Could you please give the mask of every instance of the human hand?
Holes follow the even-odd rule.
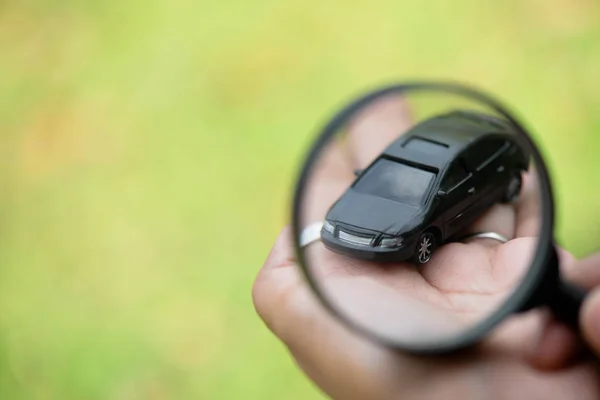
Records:
[[[571,332],[539,311],[512,318],[479,347],[462,358],[417,358],[391,351],[349,332],[321,308],[298,275],[289,230],[284,230],[256,281],[253,293],[257,310],[271,330],[286,344],[301,367],[326,393],[336,398],[376,399],[395,398],[504,398],[569,397],[577,390],[577,398],[595,398],[598,393],[595,372],[588,363],[565,365],[577,345]],[[404,296],[466,321],[485,315],[501,301],[527,266],[539,224],[538,201],[534,176],[526,173],[521,199],[514,205],[497,205],[473,225],[473,231],[495,231],[511,239],[507,244],[476,240],[467,244],[455,243],[444,246],[429,263],[417,269],[405,265],[383,266],[373,263],[357,262],[331,252],[318,243],[312,244],[308,251],[323,269],[318,271],[332,290],[350,302],[360,290],[363,298],[386,289],[393,295]],[[311,186],[322,195],[308,197],[305,223],[323,219],[327,210],[353,180],[352,170],[366,166],[398,133],[400,127],[408,125],[408,113],[400,112],[402,105],[390,100],[356,121],[350,130],[347,148],[334,144],[328,149],[329,155],[319,167]],[[570,266],[575,263],[568,253],[561,252],[562,265]],[[374,313],[362,317],[378,318]],[[378,134],[368,136],[375,128]]]

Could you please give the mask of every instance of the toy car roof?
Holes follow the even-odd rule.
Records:
[[[456,111],[428,119],[416,125],[405,134],[393,142],[384,150],[383,155],[393,159],[397,159],[416,164],[441,169],[454,160],[455,156],[461,152],[475,141],[485,136],[503,136],[508,137],[512,132],[510,123],[486,114],[469,111]]]

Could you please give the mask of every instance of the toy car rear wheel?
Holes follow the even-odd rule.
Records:
[[[507,186],[504,198],[504,202],[508,203],[516,201],[518,198],[521,190],[522,184],[522,179],[520,171],[515,171],[512,175]]]
[[[420,265],[427,263],[431,258],[435,250],[436,244],[436,239],[434,234],[429,231],[425,231],[420,237],[417,244],[413,258],[415,264]]]

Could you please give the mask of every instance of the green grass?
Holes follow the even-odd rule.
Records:
[[[277,2],[271,0],[220,2],[182,0],[126,1],[8,1],[0,2],[0,184],[0,399],[305,399],[322,397],[297,369],[285,351],[254,314],[250,296],[252,282],[280,228],[288,222],[290,191],[303,154],[320,124],[349,97],[381,83],[408,78],[452,78],[485,87],[513,105],[533,129],[551,165],[558,205],[558,236],[563,244],[581,256],[600,247],[600,163],[596,157],[600,144],[600,6],[592,1],[435,1],[428,3],[385,0]]]

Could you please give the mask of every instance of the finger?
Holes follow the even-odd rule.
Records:
[[[522,358],[524,354],[530,353],[538,340],[542,323],[546,322],[550,318],[549,313],[545,310],[536,309],[523,313],[516,313],[505,319],[489,336],[484,339],[482,345],[491,350],[500,348],[509,355]]]
[[[595,353],[595,354],[600,356],[600,289],[595,289],[585,300],[580,313],[581,325],[582,332],[585,339]]]
[[[496,204],[485,213],[473,224],[468,228],[467,233],[478,232],[493,232],[498,233],[510,240],[516,237],[529,237],[538,236],[540,227],[539,191],[537,179],[535,173],[529,172],[523,174],[523,183],[519,199],[517,200],[516,204],[504,204],[500,203]],[[474,239],[473,241],[479,244],[489,247],[497,247],[501,243],[484,239]]]
[[[327,145],[318,157],[313,165],[306,187],[301,199],[302,205],[302,219],[303,227],[314,221],[322,221],[331,206],[344,192],[350,185],[354,178],[353,169],[349,157],[338,140],[334,139]]]
[[[546,310],[544,318],[536,345],[531,347],[530,351],[527,358],[531,365],[538,369],[547,370],[552,370],[566,367],[576,359],[582,348],[580,340],[574,332],[562,323],[558,321]],[[572,254],[563,249],[557,248],[558,252],[561,270],[563,274],[567,271],[573,270],[576,261]]]
[[[582,260],[574,262],[574,260],[564,265],[560,263],[566,278],[567,279],[575,284],[587,289],[590,289],[600,285],[600,252],[592,255]]]
[[[282,232],[254,284],[252,294],[256,310],[270,330],[285,343],[305,373],[333,398],[356,399],[370,398],[375,399],[388,397],[390,389],[400,390],[399,377],[408,382],[415,380],[416,374],[426,373],[402,357],[357,336],[347,330],[336,321],[320,306],[299,275],[293,256],[289,228]]]
[[[349,151],[352,156],[355,167],[361,169],[366,167],[394,140],[400,136],[412,126],[412,120],[410,111],[407,104],[400,95],[389,95],[375,101],[359,113],[351,122],[348,129],[348,139]]]
[[[467,233],[484,232],[494,232],[499,234],[510,240],[515,237],[515,211],[513,206],[508,204],[495,204],[484,214],[479,218],[468,228]],[[469,242],[475,242],[488,247],[496,247],[502,244],[502,243],[495,240],[483,239],[470,239]]]
[[[536,368],[544,370],[553,370],[565,367],[574,361],[581,348],[577,335],[568,327],[562,323],[550,317],[545,322],[540,333],[537,343],[533,348],[528,357],[530,364]]]
[[[532,167],[529,171],[522,174],[523,181],[520,195],[515,205],[516,214],[515,237],[539,236],[541,224],[541,201],[538,176],[537,172]]]

